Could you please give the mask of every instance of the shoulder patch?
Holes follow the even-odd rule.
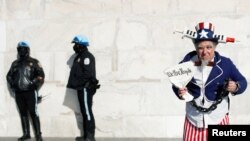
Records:
[[[90,63],[90,59],[89,58],[85,58],[84,61],[84,65],[89,65]]]

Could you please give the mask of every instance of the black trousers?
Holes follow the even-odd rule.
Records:
[[[84,137],[86,138],[88,133],[90,133],[94,135],[95,131],[95,121],[92,109],[93,99],[93,97],[95,93],[95,91],[90,89],[84,88],[81,90],[77,90],[78,97],[80,108],[82,114],[83,120],[83,129]]]
[[[34,129],[34,132],[37,140],[42,138],[41,137],[40,121],[37,109],[37,97],[38,93],[34,90],[31,91],[26,91],[16,92],[15,96],[17,105],[18,107],[21,119],[22,126],[24,135],[22,136],[26,136],[30,134],[29,121],[29,119],[28,114],[29,114],[32,120],[33,125]]]
[[[18,107],[21,117],[28,117],[28,113],[29,113],[31,117],[39,117],[37,109],[37,92],[34,90],[30,91],[25,91],[19,92],[15,92],[15,97],[16,103]]]

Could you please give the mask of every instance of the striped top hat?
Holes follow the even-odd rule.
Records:
[[[218,39],[215,35],[214,37],[214,25],[213,27],[212,23],[208,22],[201,22],[199,23],[198,23],[195,27],[197,34],[196,38],[193,39],[193,42],[196,43],[200,42],[201,41],[212,41],[218,43]]]

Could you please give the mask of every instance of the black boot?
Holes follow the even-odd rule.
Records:
[[[30,134],[30,130],[29,121],[28,117],[21,117],[22,131],[23,129],[23,137],[22,135],[19,139],[18,137],[18,141],[23,141],[31,138]]]
[[[78,136],[80,137],[76,137],[75,140],[76,141],[84,141],[84,137],[82,136]]]
[[[43,141],[42,136],[41,130],[40,127],[40,121],[39,117],[32,117],[32,119],[34,130],[36,141]]]
[[[87,138],[83,140],[86,141],[96,141],[94,135],[95,137],[95,133],[89,133],[89,131],[87,134]]]

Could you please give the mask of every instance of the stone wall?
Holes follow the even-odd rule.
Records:
[[[79,117],[75,92],[65,88],[68,79],[70,58],[73,54],[71,39],[78,34],[84,34],[89,38],[90,42],[89,50],[96,56],[97,76],[102,86],[95,95],[93,108],[96,120],[96,137],[155,137],[159,138],[172,137],[181,137],[182,133],[184,117],[184,103],[176,98],[172,91],[171,85],[162,70],[178,63],[186,53],[194,49],[190,39],[181,39],[181,34],[173,34],[174,29],[189,29],[194,30],[194,26],[201,21],[210,21],[216,26],[215,32],[237,38],[240,42],[233,44],[220,44],[217,49],[221,54],[230,57],[249,82],[250,76],[250,66],[246,60],[249,56],[250,32],[250,1],[236,0],[212,0],[208,1],[194,0],[93,0],[0,0],[0,136],[21,136],[21,129],[19,116],[14,99],[7,86],[5,77],[10,67],[11,62],[16,58],[16,44],[21,40],[27,40],[31,45],[31,56],[40,60],[46,75],[46,81],[39,93],[48,97],[38,106],[41,119],[43,136],[54,137],[68,137],[75,136],[80,134],[78,123]],[[249,95],[249,89],[242,95],[231,98],[231,124],[250,124]]]

